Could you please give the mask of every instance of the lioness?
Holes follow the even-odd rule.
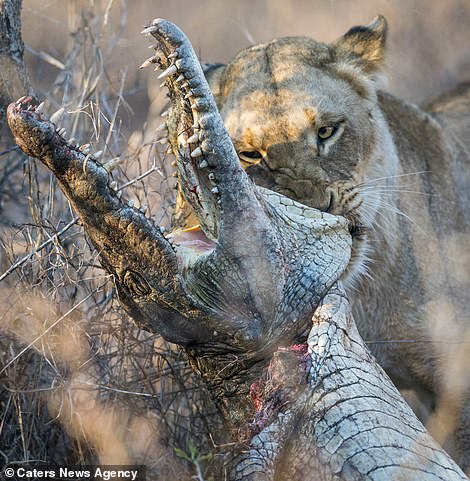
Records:
[[[367,26],[354,27],[330,45],[299,37],[277,39],[242,51],[227,65],[209,65],[206,73],[228,131],[241,161],[256,183],[291,197],[307,205],[349,218],[353,240],[353,258],[345,277],[359,329],[380,363],[400,388],[415,390],[431,411],[441,407],[431,421],[431,429],[464,467],[470,467],[470,373],[465,368],[470,365],[470,253],[470,83],[449,92],[423,108],[403,102],[377,89],[383,63],[387,26],[384,17],[378,17]]]

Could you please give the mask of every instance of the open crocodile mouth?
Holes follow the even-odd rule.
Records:
[[[184,34],[166,21],[158,19],[154,21],[150,27],[144,29],[143,34],[153,34],[158,42],[155,46],[155,55],[146,60],[142,66],[155,65],[164,71],[158,77],[165,79],[172,105],[166,127],[169,142],[177,160],[178,178],[181,189],[186,201],[199,219],[201,230],[208,239],[215,241],[218,236],[218,225],[220,220],[221,188],[219,181],[228,174],[232,174],[236,180],[244,176],[233,146],[218,115],[216,106],[204,77],[199,62],[195,62],[191,47]],[[198,249],[205,249],[208,244],[195,229],[182,235],[179,233],[174,235],[175,242],[181,242],[187,246],[190,236],[194,241],[194,246]]]
[[[172,243],[175,248],[180,266],[182,269],[186,269],[195,263],[201,255],[207,254],[213,251],[216,245],[216,242],[210,239],[201,228],[200,224],[184,229],[178,229],[171,232],[166,236]]]

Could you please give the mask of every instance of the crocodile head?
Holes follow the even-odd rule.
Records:
[[[172,23],[158,19],[143,31],[157,39],[157,55],[143,64],[158,64],[170,93],[171,108],[167,124],[169,141],[176,157],[180,188],[198,220],[201,229],[167,234],[131,202],[125,202],[110,172],[85,148],[67,142],[62,131],[41,112],[42,108],[32,97],[23,98],[8,107],[8,122],[18,145],[29,155],[37,158],[52,171],[100,255],[101,264],[112,275],[123,307],[141,326],[185,347],[192,365],[201,373],[233,432],[253,415],[253,408],[249,396],[249,388],[279,346],[305,340],[310,327],[312,313],[320,300],[341,276],[350,260],[351,238],[346,219],[313,209],[255,185],[243,170],[221,119],[193,48],[183,33]]]
[[[171,109],[168,122],[169,141],[176,156],[180,187],[200,223],[201,230],[166,235],[138,209],[125,203],[113,188],[111,176],[93,156],[68,143],[38,109],[36,100],[27,97],[9,106],[8,112],[9,124],[18,144],[29,155],[39,158],[55,175],[101,255],[102,264],[114,277],[123,305],[137,321],[176,343],[217,351],[249,352],[255,356],[298,338],[307,332],[311,315],[318,301],[341,275],[349,261],[351,241],[346,220],[305,206],[254,185],[242,168],[230,139],[225,129],[193,48],[179,28],[166,20],[157,19],[144,32],[154,36],[158,43],[156,57],[150,60],[162,68],[171,99]]]
[[[160,75],[169,91],[171,105],[167,125],[169,142],[176,157],[179,182],[184,197],[199,221],[201,231],[193,229],[182,236],[175,232],[176,252],[192,258],[189,265],[185,263],[185,281],[190,295],[225,319],[232,319],[235,337],[241,336],[259,351],[261,346],[289,342],[307,330],[312,312],[319,300],[341,275],[349,261],[351,240],[346,220],[299,204],[284,196],[256,186],[245,173],[222,121],[198,60],[189,41],[180,29],[166,20],[156,19],[143,32],[154,36],[157,41],[155,57],[148,59],[149,63],[155,62],[163,71]],[[197,252],[202,237],[206,239],[204,253]],[[191,257],[189,245],[193,239],[195,248]]]

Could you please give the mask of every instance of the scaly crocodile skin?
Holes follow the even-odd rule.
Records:
[[[364,344],[355,326],[348,301],[340,288],[334,286],[324,298],[313,316],[313,326],[307,340],[310,361],[303,391],[274,421],[251,440],[250,449],[238,458],[231,479],[238,481],[264,481],[279,480],[304,481],[357,480],[450,481],[467,479],[460,469],[430,436]]]

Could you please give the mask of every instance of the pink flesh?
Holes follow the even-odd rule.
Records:
[[[201,229],[197,229],[197,230],[173,232],[168,236],[174,239],[174,243],[181,247],[186,247],[190,248],[195,251],[200,252],[204,252],[213,249],[214,245],[212,241],[207,238]]]

